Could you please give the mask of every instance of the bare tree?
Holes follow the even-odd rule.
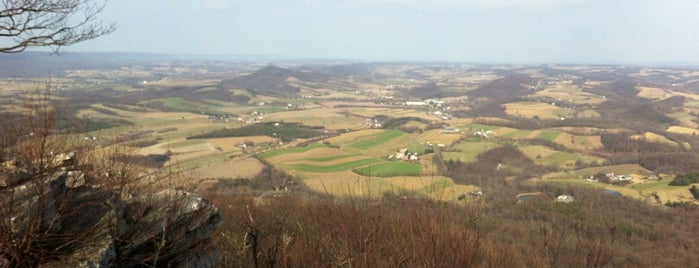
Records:
[[[103,9],[105,5],[104,1],[84,0],[0,0],[0,53],[19,53],[30,47],[49,47],[56,53],[61,47],[96,38],[114,31],[115,27],[114,23],[104,24],[97,16]]]

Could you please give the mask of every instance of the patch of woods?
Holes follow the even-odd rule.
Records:
[[[511,177],[519,179],[527,179],[556,169],[553,167],[542,166],[536,164],[513,145],[506,144],[506,145],[488,150],[477,156],[477,162],[468,163],[457,160],[452,160],[444,161],[438,153],[434,159],[435,163],[440,168],[440,172],[454,179],[455,182],[461,184],[484,185],[497,185],[506,183],[503,178]]]
[[[259,198],[244,194],[212,196],[213,202],[223,209],[224,223],[215,242],[222,248],[223,260],[220,267],[263,266],[285,266],[302,267],[339,266],[384,267],[388,266],[465,267],[616,267],[624,266],[643,267],[658,265],[669,267],[685,267],[694,265],[699,259],[696,253],[699,240],[694,234],[694,224],[699,218],[695,211],[681,209],[664,209],[629,198],[611,196],[598,190],[555,185],[528,186],[513,183],[496,187],[483,187],[487,201],[481,204],[468,204],[447,203],[425,199],[408,193],[387,194],[377,199],[361,198],[338,198],[319,194],[293,193]],[[540,197],[516,204],[516,194],[522,191],[537,191],[543,193]],[[560,193],[575,196],[575,202],[566,204],[551,201]]]
[[[605,133],[601,135],[601,141],[607,152],[611,153],[610,162],[614,164],[636,163],[647,169],[657,172],[675,173],[680,172],[687,172],[695,170],[699,170],[699,155],[695,152],[681,146],[657,142],[650,142],[643,139],[633,139],[629,133]],[[697,141],[696,137],[692,136],[673,134],[675,135],[666,135],[681,143],[689,143],[693,149],[698,147],[693,146]]]
[[[425,130],[434,129],[440,126],[431,121],[423,118],[413,117],[400,117],[396,118],[384,115],[379,115],[374,117],[374,120],[381,122],[384,129],[395,129],[403,131],[408,133],[412,133],[421,132]],[[424,127],[412,126],[406,126],[407,123],[412,122],[410,121],[419,123],[424,124]]]
[[[151,154],[147,155],[116,155],[112,156],[113,161],[118,161],[127,164],[133,164],[148,168],[160,168],[164,167],[165,163],[171,159],[171,156],[167,154]]]
[[[323,126],[309,126],[298,123],[270,122],[263,122],[244,126],[239,128],[215,130],[207,133],[187,137],[187,139],[198,139],[215,138],[234,137],[257,136],[268,136],[278,138],[285,143],[297,139],[305,139],[319,137],[325,134]]]
[[[668,185],[673,186],[687,186],[691,184],[698,183],[699,183],[699,172],[695,171],[691,172],[682,174],[677,174],[675,177]]]
[[[401,94],[408,97],[412,97],[420,99],[424,99],[445,98],[450,97],[459,96],[463,94],[462,92],[446,90],[438,85],[437,82],[429,82],[419,86],[412,87],[408,89],[401,91]]]

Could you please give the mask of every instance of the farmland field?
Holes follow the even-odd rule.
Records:
[[[410,176],[419,176],[422,170],[421,165],[404,162],[384,162],[386,163],[381,163],[358,168],[354,169],[353,171],[361,175],[370,177],[374,176],[379,177]]]
[[[399,137],[405,135],[405,133],[401,131],[395,130],[387,130],[382,133],[368,137],[352,144],[350,146],[354,148],[362,150],[366,150],[370,148],[387,142],[391,140]]]
[[[508,103],[504,105],[506,109],[505,112],[510,115],[522,117],[529,118],[537,117],[541,119],[558,119],[562,117],[566,117],[570,115],[571,111],[569,109],[561,108],[549,103],[531,102],[519,102],[517,103]]]
[[[322,165],[300,164],[290,164],[285,165],[292,169],[305,172],[322,173],[329,173],[343,171],[375,163],[382,161],[380,159],[372,158],[365,158],[363,159],[357,160],[349,162],[345,162],[333,165]]]

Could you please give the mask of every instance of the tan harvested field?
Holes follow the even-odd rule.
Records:
[[[699,124],[693,120],[697,119],[695,118],[697,117],[693,115],[686,111],[681,111],[683,112],[679,112],[668,114],[668,115],[680,121],[680,126],[688,128],[699,128]]]
[[[317,109],[309,110],[287,111],[269,114],[265,117],[270,120],[277,121],[298,122],[306,125],[321,126],[331,130],[350,129],[355,129],[361,127],[364,119],[356,116],[341,114],[348,111],[344,108],[339,108],[337,109]]]
[[[217,151],[212,145],[204,140],[192,140],[188,141],[174,141],[161,143],[154,145],[142,148],[139,150],[139,154],[145,155],[152,154],[165,154],[168,150],[176,154],[188,153],[197,152],[213,152]]]
[[[184,152],[173,155],[170,160],[166,164],[166,166],[183,166],[186,162],[192,162],[184,166],[187,166],[181,169],[189,169],[199,167],[199,165],[193,162],[209,163],[213,161],[208,161],[213,157],[225,156],[224,154],[213,150],[207,151],[198,151]]]
[[[324,174],[303,174],[304,182],[309,188],[318,192],[341,196],[346,196],[379,197],[385,192],[389,192],[398,193],[402,190],[416,191],[430,198],[447,201],[455,201],[460,194],[466,193],[477,189],[477,186],[467,185],[460,185],[454,184],[451,178],[438,176],[430,177],[403,177],[381,178],[371,178],[360,176],[349,171],[343,172]],[[448,185],[444,188],[442,184]]]
[[[666,131],[673,133],[694,135],[699,132],[699,130],[695,128],[691,128],[679,126],[670,126]]]
[[[645,175],[630,173],[614,173],[617,174],[626,174],[633,177],[631,184],[624,186],[619,186],[595,182],[589,182],[580,178],[572,178],[564,176],[554,176],[541,179],[533,179],[530,181],[535,183],[540,182],[555,181],[560,183],[576,185],[593,188],[601,189],[607,189],[619,192],[624,196],[640,200],[653,205],[661,205],[667,202],[680,201],[698,204],[687,190],[691,186],[668,186],[669,178],[661,181],[643,179]],[[652,195],[654,191],[661,199],[659,204]],[[600,172],[610,171],[600,169]]]
[[[370,178],[361,176],[349,171],[342,172],[321,174],[309,173],[302,176],[304,178],[303,182],[311,189],[321,193],[325,193],[340,196],[370,196],[377,197],[381,195],[381,193],[388,191],[397,191],[400,189],[381,178]]]
[[[442,181],[449,178],[441,176],[436,176],[432,177],[428,176],[422,176],[420,177],[395,177],[383,178],[384,181],[388,182],[397,187],[402,189],[413,190],[418,190],[432,185],[437,182]]]
[[[584,110],[576,113],[575,116],[581,118],[597,118],[601,117],[601,114],[598,112],[594,110],[588,109],[589,110]]]
[[[612,172],[616,174],[638,174],[641,176],[645,176],[652,175],[653,173],[637,164],[624,164],[622,165],[616,165],[595,167],[587,168],[576,171],[576,174],[583,176],[593,175],[599,172]]]
[[[640,92],[636,95],[643,98],[659,100],[660,99],[664,99],[672,96],[673,94],[665,90],[660,88],[648,87],[639,87],[641,86],[637,87],[638,91]]]
[[[572,135],[566,132],[562,132],[552,141],[568,148],[576,150],[591,150],[605,148],[601,140],[601,136],[594,135],[592,136],[584,136]]]
[[[252,157],[248,157],[246,158],[226,161],[217,164],[201,167],[192,170],[184,171],[184,176],[202,179],[209,178],[242,178],[251,179],[261,172],[264,166],[260,161]]]
[[[271,157],[266,160],[273,164],[284,163],[299,160],[311,158],[318,158],[345,155],[346,153],[339,149],[333,148],[317,148],[305,152],[297,153],[287,153]]]
[[[356,131],[348,133],[335,137],[328,139],[329,142],[333,144],[345,144],[359,141],[366,137],[378,134],[383,132],[383,129],[364,129],[362,130]]]
[[[523,117],[527,118],[538,117],[542,119],[548,119],[553,120],[558,119],[562,116],[567,116],[572,112],[568,109],[564,109],[548,103],[532,102],[517,102],[515,103],[510,103],[504,104],[506,110],[504,111],[509,115]]]
[[[425,111],[420,111],[411,109],[397,108],[353,108],[348,108],[350,112],[361,116],[368,117],[372,117],[378,115],[389,115],[392,117],[415,117],[427,119],[434,119],[435,117],[426,113]]]
[[[340,159],[331,160],[327,161],[315,161],[309,160],[305,158],[300,158],[296,160],[287,161],[282,163],[287,164],[305,164],[322,167],[332,166],[344,163],[351,162],[364,159],[370,158],[372,157],[361,155],[352,156],[344,157]]]
[[[319,103],[324,107],[327,107],[337,109],[347,109],[341,106],[350,107],[363,107],[376,108],[385,107],[386,105],[387,104],[376,103],[372,101],[354,101],[350,102],[342,101],[324,101]]]
[[[430,142],[433,144],[441,144],[450,145],[456,142],[462,138],[462,135],[459,133],[443,133],[438,129],[434,129],[432,130],[426,131],[420,134],[417,138],[416,142],[423,143]]]
[[[650,132],[646,132],[642,135],[635,135],[628,137],[631,139],[639,140],[643,140],[649,142],[661,143],[666,144],[673,146],[679,146],[679,144],[666,138],[665,136]]]
[[[601,96],[586,92],[582,91],[582,89],[574,85],[558,84],[539,91],[537,91],[535,95],[549,97],[559,101],[571,102],[575,104],[598,104],[604,101],[604,100]]]
[[[595,135],[599,135],[605,133],[620,133],[627,132],[631,131],[631,130],[619,128],[613,129],[615,128],[602,129],[604,128],[583,127],[558,127],[560,128],[555,128],[574,135],[580,135],[584,136]]]

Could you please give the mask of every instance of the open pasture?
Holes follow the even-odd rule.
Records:
[[[330,130],[356,129],[362,126],[364,119],[347,113],[346,109],[341,108],[337,109],[314,109],[306,110],[282,111],[270,114],[266,116],[267,119],[275,121],[297,122],[305,125],[316,126],[322,126]]]
[[[658,100],[667,98],[673,96],[673,94],[664,89],[653,87],[646,87],[638,86],[637,88],[639,91],[637,95],[639,97],[649,99]]]
[[[259,155],[260,157],[273,163],[278,163],[301,159],[305,157],[326,157],[336,155],[340,155],[345,154],[341,150],[330,148],[323,144],[317,143],[313,143],[309,145],[304,147],[290,147],[281,149],[277,149],[266,152]]]
[[[441,152],[445,160],[459,160],[463,162],[473,162],[477,161],[477,156],[482,153],[488,150],[496,148],[502,146],[496,142],[485,140],[467,140],[456,144],[451,148],[459,151],[457,152]]]
[[[220,163],[204,166],[183,172],[186,177],[188,177],[203,179],[210,178],[229,178],[233,179],[240,178],[252,179],[263,170],[264,166],[260,161],[252,157],[242,158],[244,159],[231,160],[227,160]]]
[[[518,149],[526,156],[536,163],[542,165],[552,165],[562,169],[571,169],[575,168],[575,164],[578,160],[584,163],[603,163],[605,159],[597,157],[587,156],[579,154],[575,154],[553,150],[547,147],[535,145],[536,146],[520,146]]]
[[[593,175],[600,172],[604,173],[611,172],[618,174],[636,174],[640,176],[648,176],[653,174],[652,172],[644,168],[637,164],[624,164],[620,165],[601,166],[588,168],[577,170],[575,173],[581,176],[586,176]]]
[[[317,173],[330,173],[344,171],[376,163],[382,162],[382,160],[375,158],[365,158],[361,159],[347,162],[343,162],[331,165],[321,164],[306,164],[302,163],[296,164],[282,164],[282,166],[295,170],[304,172]]]
[[[673,133],[691,135],[695,135],[699,130],[695,128],[691,128],[679,126],[671,126],[667,128],[666,131]]]
[[[598,112],[594,110],[590,109],[585,109],[587,110],[576,111],[574,114],[575,117],[582,118],[600,118],[601,116],[602,115]]]
[[[424,131],[417,136],[417,142],[421,143],[425,143],[429,142],[433,144],[433,145],[440,144],[450,145],[456,142],[462,138],[462,133],[444,133],[439,129],[434,129],[432,130]],[[471,133],[466,133],[469,134]]]
[[[385,107],[377,108],[371,108],[367,107],[361,108],[352,107],[347,109],[352,113],[361,116],[369,118],[378,115],[388,115],[395,118],[402,117],[415,117],[427,119],[434,119],[434,116],[426,113],[427,108],[423,107],[415,107],[414,109],[404,108],[389,108]]]
[[[573,135],[566,132],[561,132],[552,142],[565,146],[567,148],[574,150],[581,150],[588,151],[603,148],[604,146],[601,140],[601,136],[597,135]]]
[[[677,112],[669,114],[667,114],[671,117],[678,120],[680,122],[678,126],[689,128],[699,128],[699,124],[695,121],[697,117],[691,113],[687,111],[679,111],[681,112]]]
[[[384,192],[391,192],[396,193],[400,192],[401,188],[390,183],[382,178],[372,178],[364,177],[350,171],[331,173],[322,174],[318,173],[314,174],[305,174],[301,175],[304,183],[311,189],[318,192],[338,196],[380,197]]]
[[[393,161],[389,162],[384,162],[363,167],[353,169],[354,172],[364,176],[371,177],[384,177],[407,176],[419,176],[422,171],[421,165],[417,164],[399,161]]]
[[[604,101],[604,100],[601,96],[587,92],[582,91],[582,89],[577,86],[573,85],[561,84],[556,84],[539,91],[537,91],[535,95],[538,96],[548,97],[558,101],[563,101],[570,102],[576,104],[598,104]]]
[[[505,108],[505,112],[510,115],[528,118],[532,118],[537,117],[541,119],[556,120],[562,117],[566,117],[572,115],[572,110],[565,108],[561,108],[557,106],[553,105],[549,103],[533,102],[516,102],[504,104]]]
[[[647,142],[660,143],[670,145],[676,147],[680,145],[678,143],[668,139],[663,135],[658,134],[650,132],[646,132],[642,135],[634,135],[629,137],[630,139],[637,140],[642,140]]]

